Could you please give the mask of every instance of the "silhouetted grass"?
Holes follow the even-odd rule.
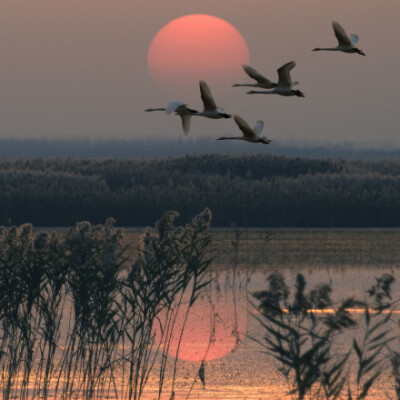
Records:
[[[145,231],[137,259],[131,267],[123,291],[123,320],[124,342],[129,344],[128,349],[123,355],[123,371],[128,370],[128,391],[127,398],[139,399],[162,347],[159,371],[159,399],[163,393],[168,353],[177,316],[182,307],[186,303],[184,322],[180,334],[180,343],[189,311],[202,291],[210,282],[206,273],[211,260],[208,256],[207,249],[210,243],[210,238],[207,232],[211,219],[211,212],[207,209],[194,218],[191,223],[183,227],[174,228],[173,222],[178,214],[174,212],[167,212],[156,224],[157,232]],[[179,344],[174,363],[171,396],[174,392],[174,386],[179,349]],[[154,335],[155,329],[160,333],[156,341]]]
[[[395,378],[398,379],[398,357],[390,349],[389,345],[393,338],[389,334],[389,325],[392,316],[390,312],[391,288],[394,279],[391,275],[385,274],[376,279],[376,283],[367,291],[372,304],[349,298],[334,306],[331,300],[332,287],[328,284],[319,285],[307,292],[305,277],[299,273],[296,278],[294,295],[290,298],[290,289],[281,273],[274,273],[268,276],[268,289],[254,293],[253,297],[259,301],[257,306],[262,316],[257,318],[265,332],[263,341],[256,339],[264,348],[264,352],[275,358],[279,365],[279,371],[287,382],[289,394],[293,395],[299,400],[307,398],[321,398],[332,399],[343,398],[359,400],[365,398],[383,370],[382,362],[391,354],[392,366]],[[339,352],[338,343],[343,344],[345,335],[351,335],[352,329],[359,324],[351,315],[350,310],[355,307],[364,309],[364,320],[361,327],[363,334],[361,338],[354,337],[347,351]],[[329,307],[329,313],[323,313]]]
[[[88,222],[81,222],[64,234],[34,233],[31,225],[0,229],[0,368],[2,398],[64,398],[100,399],[111,397],[133,399],[140,398],[157,359],[162,358],[159,369],[160,382],[159,397],[163,389],[167,352],[175,319],[184,299],[190,299],[186,314],[210,281],[206,273],[210,262],[207,250],[211,240],[207,232],[212,215],[207,209],[184,227],[173,227],[174,212],[166,213],[157,224],[157,232],[147,230],[142,239],[142,247],[136,251],[134,262],[126,258],[127,250],[123,247],[124,231],[114,228],[114,222],[111,218],[103,225],[92,225]],[[162,333],[161,341],[157,343],[154,336],[156,324]],[[167,319],[163,321],[159,313],[166,310]]]
[[[82,221],[65,233],[34,232],[29,223],[18,227],[0,228],[0,373],[2,398],[104,399],[112,397],[131,400],[143,397],[152,374],[158,377],[158,398],[174,397],[180,371],[178,364],[180,346],[189,312],[201,294],[209,294],[211,280],[212,240],[209,231],[211,212],[207,208],[187,225],[176,227],[174,221],[178,214],[172,211],[164,214],[156,224],[156,229],[146,229],[137,248],[126,250],[124,231],[115,227],[112,218],[101,226]],[[391,314],[393,276],[386,274],[379,276],[362,301],[351,298],[332,305],[333,288],[328,284],[320,284],[308,290],[304,276],[298,273],[293,290],[280,273],[272,273],[267,280],[267,289],[254,294],[260,312],[259,321],[265,333],[263,340],[257,339],[266,353],[277,361],[280,372],[288,385],[288,392],[294,398],[363,399],[368,395],[385,368],[391,368],[397,399],[400,392],[400,355],[392,344],[399,333]],[[248,268],[243,276],[239,267],[247,260],[241,256],[246,235],[237,229],[230,244],[230,274],[232,288],[246,288],[253,263],[251,257],[247,258]],[[169,356],[173,335],[179,313],[185,319],[178,333],[178,345],[174,356]],[[203,358],[188,392],[189,397],[197,377],[205,387],[207,362]],[[233,297],[235,318],[232,334],[240,344],[235,293]],[[358,321],[350,311],[354,306],[364,310],[362,319]],[[345,351],[339,350],[346,335],[353,337]],[[317,313],[313,310],[335,309],[330,313]],[[213,331],[208,341],[211,346]]]

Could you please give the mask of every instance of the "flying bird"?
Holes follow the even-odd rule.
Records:
[[[168,103],[167,108],[149,108],[145,110],[146,112],[159,111],[164,111],[166,115],[175,112],[175,115],[179,115],[181,117],[182,127],[185,136],[188,135],[190,128],[191,116],[196,113],[198,113],[198,111],[188,108],[186,104],[182,102],[176,101],[172,101]]]
[[[226,118],[231,118],[231,115],[224,113],[222,109],[218,108],[214,99],[212,95],[209,87],[206,82],[201,80],[199,83],[201,95],[202,102],[204,107],[202,112],[195,112],[191,115],[203,116],[209,118],[215,119]]]
[[[233,117],[236,123],[243,134],[243,136],[229,137],[221,137],[216,140],[241,140],[246,141],[252,143],[259,143],[268,144],[272,141],[264,137],[259,136],[262,131],[264,126],[264,122],[260,120],[258,121],[256,126],[254,129],[250,128],[250,127],[244,119],[237,115],[234,115]]]
[[[305,97],[303,93],[299,90],[295,90],[292,88],[293,84],[291,79],[290,72],[295,66],[297,64],[293,61],[287,63],[280,67],[277,71],[279,79],[276,87],[271,90],[267,91],[250,91],[246,94],[278,94],[284,96],[290,96]]]
[[[274,83],[261,74],[256,70],[250,66],[246,65],[242,65],[242,66],[244,70],[250,78],[254,79],[257,83],[243,84],[234,84],[231,86],[236,87],[257,87],[267,89],[271,89],[276,87],[277,85],[278,84]]]
[[[359,40],[358,35],[352,33],[349,37],[343,28],[338,22],[334,21],[332,24],[335,35],[338,41],[338,46],[330,48],[314,48],[313,51],[319,51],[323,50],[328,51],[341,51],[347,53],[356,53],[365,56],[364,52],[356,47],[355,46]]]
[[[199,83],[202,102],[203,102],[203,111],[200,112],[196,110],[189,108],[185,103],[177,101],[173,101],[169,102],[166,108],[149,108],[145,110],[146,112],[159,111],[163,111],[167,114],[171,114],[173,112],[181,117],[182,123],[182,127],[185,135],[189,134],[191,118],[193,116],[201,116],[214,119],[227,118],[231,118],[231,115],[224,113],[222,109],[218,108],[214,99],[212,95],[209,87],[205,81],[200,81]]]

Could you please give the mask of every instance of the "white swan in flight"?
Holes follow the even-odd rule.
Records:
[[[214,99],[212,95],[209,87],[206,82],[201,80],[199,83],[201,95],[202,102],[204,107],[202,112],[195,111],[190,115],[199,116],[203,116],[209,118],[215,119],[226,118],[231,118],[231,115],[224,113],[222,109],[218,108]]]
[[[319,51],[323,50],[328,51],[341,51],[347,53],[356,53],[365,56],[364,52],[356,47],[355,46],[359,40],[358,35],[352,33],[349,37],[343,28],[338,22],[334,21],[332,24],[335,35],[338,41],[338,46],[330,48],[314,48],[313,51]]]
[[[248,75],[250,77],[255,80],[256,80],[256,83],[244,84],[233,84],[232,87],[256,87],[266,89],[271,89],[276,88],[277,84],[271,81],[261,74],[256,70],[252,67],[247,65],[242,65],[242,66],[244,70]],[[293,82],[292,81],[292,86],[296,85],[299,83],[297,81]]]
[[[169,102],[166,108],[149,108],[145,110],[146,112],[159,111],[165,111],[166,114],[170,114],[173,112],[181,117],[182,125],[183,130],[185,135],[188,135],[190,129],[191,117],[194,116],[201,116],[214,119],[227,118],[231,118],[231,115],[223,112],[223,110],[218,108],[212,95],[209,87],[205,81],[201,81],[199,82],[201,97],[203,104],[203,111],[200,112],[196,110],[188,108],[186,104],[182,102],[177,101],[173,101]]]
[[[271,89],[276,87],[277,85],[278,84],[274,83],[261,74],[256,70],[252,67],[247,65],[242,65],[242,66],[244,70],[250,78],[254,79],[257,83],[243,84],[234,84],[231,86],[236,87],[257,87],[267,89]]]
[[[234,115],[233,117],[236,123],[243,134],[243,136],[229,137],[221,137],[216,140],[241,140],[246,141],[252,143],[259,143],[268,144],[272,141],[264,137],[259,136],[263,129],[264,123],[263,121],[259,120],[255,128],[254,129],[250,128],[250,127],[244,119],[237,115]]]
[[[188,108],[186,104],[182,102],[176,101],[172,101],[168,103],[167,108],[149,108],[145,110],[146,112],[159,111],[163,111],[167,114],[171,114],[173,112],[181,117],[182,126],[185,136],[187,136],[189,132],[190,128],[191,117],[194,113],[198,113],[198,111]]]
[[[295,90],[292,88],[293,84],[291,79],[290,72],[295,66],[297,64],[293,61],[287,63],[282,66],[277,70],[279,79],[276,87],[269,91],[250,91],[246,94],[278,94],[284,96],[290,96],[305,97],[303,93],[299,90]]]

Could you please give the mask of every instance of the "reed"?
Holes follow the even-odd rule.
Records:
[[[208,231],[212,213],[206,209],[185,226],[174,226],[177,212],[167,212],[157,221],[155,229],[146,229],[138,249],[128,249],[124,244],[124,232],[116,228],[111,218],[103,226],[81,222],[64,234],[37,232],[28,224],[8,228],[0,227],[0,363],[1,395],[4,400],[43,398],[99,400],[112,397],[123,400],[140,399],[144,395],[151,375],[159,377],[157,398],[174,398],[180,370],[179,352],[189,313],[202,293],[211,300],[210,282],[219,275],[212,272],[211,238]],[[261,345],[264,352],[276,360],[278,369],[287,383],[289,395],[300,400],[314,398],[360,400],[368,396],[384,370],[391,370],[396,396],[400,400],[400,355],[393,344],[398,337],[398,327],[390,311],[395,302],[392,298],[393,276],[387,274],[377,277],[362,301],[351,298],[332,305],[333,288],[328,284],[320,284],[308,290],[304,275],[298,274],[293,286],[289,286],[282,274],[273,272],[267,277],[267,289],[253,294],[254,305],[261,312],[257,318],[265,333],[263,339],[253,338]],[[242,277],[238,255],[245,235],[237,229],[231,244],[231,287],[246,289],[251,273],[251,264]],[[188,399],[198,377],[206,385],[206,362],[203,358],[187,394]],[[171,355],[173,336],[176,332],[178,314],[183,316],[175,353]],[[235,323],[232,333],[239,344],[237,298],[233,296]],[[339,352],[338,346],[346,335],[352,335],[347,350]],[[362,318],[356,321],[349,310],[354,307],[363,308]],[[314,313],[309,310],[335,308],[333,313]],[[208,342],[212,345],[213,331]]]
[[[163,394],[168,355],[177,317],[183,306],[185,315],[179,341],[180,343],[189,311],[204,288],[208,286],[207,270],[211,261],[206,253],[211,240],[207,232],[211,219],[211,212],[207,209],[193,219],[191,223],[183,227],[173,227],[174,219],[179,215],[175,212],[166,212],[156,224],[156,231],[147,230],[143,236],[138,257],[130,270],[124,286],[124,313],[124,342],[129,344],[127,352],[123,354],[124,370],[129,370],[127,380],[129,389],[125,397],[129,399],[137,399],[141,397],[150,373],[158,359],[159,390],[158,399]],[[170,390],[173,397],[179,352],[179,343],[173,363],[173,376]],[[155,341],[155,330],[159,334]]]
[[[2,353],[0,368],[2,379],[3,398],[8,399],[17,395],[16,386],[18,386],[18,397],[27,399],[30,395],[29,390],[31,383],[31,376],[38,354],[36,350],[40,335],[41,316],[39,310],[40,297],[44,281],[45,264],[42,259],[41,253],[36,251],[35,246],[37,239],[30,224],[25,224],[18,228],[14,227],[8,229],[2,228],[0,234],[1,239],[0,250],[0,288],[2,300],[1,305],[1,329],[2,333],[0,346]]]
[[[142,239],[142,244],[134,260],[127,260],[123,231],[114,227],[114,222],[111,218],[103,225],[94,226],[87,222],[78,223],[65,234],[45,233],[34,233],[31,224],[0,229],[0,369],[3,399],[17,398],[24,399],[37,397],[99,399],[113,396],[117,398],[138,399],[142,394],[151,372],[156,365],[160,377],[159,398],[163,390],[168,348],[177,315],[182,306],[187,306],[186,316],[200,294],[210,282],[207,272],[211,260],[208,255],[210,238],[207,232],[212,214],[207,209],[184,227],[173,227],[175,212],[166,213],[157,223],[156,231],[147,230]],[[177,358],[173,367],[172,394],[177,371]],[[155,342],[156,327],[162,336]]]
[[[72,303],[73,322],[66,347],[66,353],[63,360],[63,385],[62,389],[63,397],[68,398],[75,396],[86,399],[90,399],[104,395],[109,395],[110,390],[116,392],[113,371],[115,359],[115,349],[118,344],[121,330],[117,304],[118,295],[120,286],[119,275],[124,261],[122,247],[123,232],[113,226],[115,220],[109,219],[105,225],[92,226],[87,222],[78,223],[75,228],[69,231],[65,238],[66,254],[66,261],[69,271],[67,282],[68,290]]]
[[[366,397],[382,371],[382,364],[387,356],[386,350],[391,353],[389,345],[393,338],[389,337],[389,323],[391,319],[391,313],[382,313],[391,306],[391,288],[394,278],[386,274],[376,279],[376,284],[367,291],[370,303],[349,298],[339,303],[332,314],[316,313],[312,309],[322,310],[332,306],[331,296],[332,288],[329,284],[318,285],[307,293],[305,277],[299,273],[296,278],[294,295],[290,298],[290,289],[281,273],[272,273],[267,279],[269,288],[252,294],[258,302],[257,307],[261,313],[261,317],[256,317],[265,331],[263,342],[253,337],[263,348],[265,353],[271,355],[279,364],[279,371],[287,382],[289,394],[300,400],[307,398],[318,398],[335,399],[344,397],[360,400]],[[337,342],[343,343],[344,335],[349,335],[357,324],[363,332],[361,340],[354,336],[351,347],[340,354],[337,349]],[[355,307],[364,307],[364,320],[362,325],[352,317],[349,310]],[[393,370],[398,373],[397,358],[392,357]],[[357,369],[355,381],[352,381],[352,372]]]
[[[35,248],[39,255],[39,259],[46,266],[45,271],[45,283],[42,288],[40,296],[39,309],[38,311],[41,316],[42,322],[39,345],[41,357],[37,367],[37,379],[35,392],[45,400],[49,397],[52,386],[51,382],[56,376],[58,370],[57,366],[58,362],[62,355],[61,349],[63,345],[62,339],[61,324],[64,313],[67,293],[66,288],[66,284],[69,272],[68,266],[65,261],[65,245],[61,237],[53,232],[52,234],[43,233],[38,235],[35,241]]]

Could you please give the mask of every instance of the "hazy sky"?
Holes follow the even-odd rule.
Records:
[[[176,138],[182,135],[179,118],[158,113],[144,113],[144,108],[165,106],[169,100],[183,100],[196,109],[201,109],[198,81],[193,82],[193,90],[167,97],[152,81],[147,69],[147,53],[150,42],[159,29],[173,19],[187,14],[204,13],[225,19],[241,32],[249,47],[251,65],[270,78],[275,80],[276,69],[285,62],[295,59],[297,66],[292,72],[293,79],[300,81],[299,88],[306,94],[305,98],[286,98],[279,96],[249,96],[240,88],[216,87],[212,94],[227,113],[241,114],[252,126],[258,118],[265,120],[265,134],[274,140],[320,143],[350,142],[370,146],[385,144],[400,147],[399,77],[400,61],[400,0],[246,0],[167,0],[142,1],[127,0],[2,0],[0,4],[0,137],[101,138],[169,137]],[[360,36],[359,47],[366,53],[367,57],[329,52],[312,52],[311,48],[336,46],[331,25],[332,20],[338,20],[349,33],[356,33]],[[239,133],[233,120],[208,120],[198,118],[192,122],[191,137]],[[249,81],[243,72],[238,78],[240,82]]]

